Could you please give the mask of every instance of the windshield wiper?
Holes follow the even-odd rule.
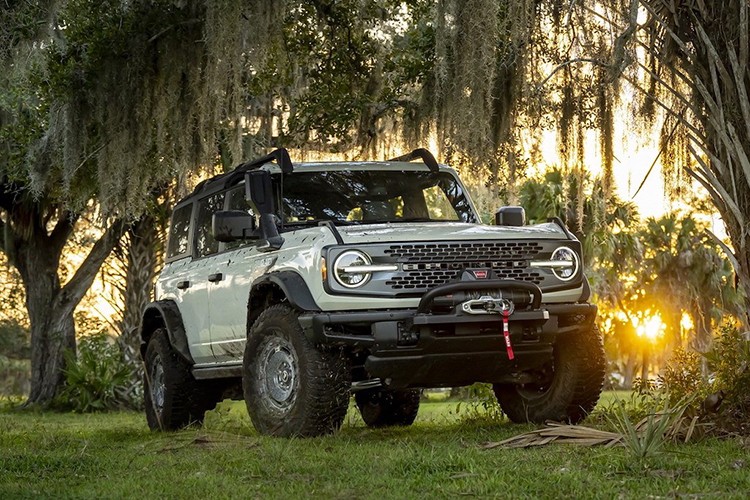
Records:
[[[352,222],[337,219],[319,218],[314,219],[302,220],[299,221],[285,222],[283,227],[298,226],[316,226],[323,222],[331,222],[337,225],[350,225]]]
[[[423,222],[445,222],[445,221],[428,218],[420,217],[413,217],[409,218],[404,218],[382,219],[375,219],[359,220],[354,222],[360,224],[373,224],[396,223]]]

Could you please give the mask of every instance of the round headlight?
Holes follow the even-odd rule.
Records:
[[[551,257],[551,261],[560,261],[560,266],[553,266],[552,270],[556,277],[563,281],[567,281],[573,278],[578,271],[579,263],[578,257],[575,251],[567,247],[558,247],[553,253]]]
[[[360,251],[354,250],[349,250],[342,253],[336,260],[333,269],[336,281],[346,288],[357,288],[368,282],[371,276],[371,272],[367,271],[357,271],[356,267],[371,266],[371,260],[368,255]]]

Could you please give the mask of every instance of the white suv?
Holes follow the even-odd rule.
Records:
[[[594,408],[601,391],[606,367],[601,336],[595,324],[596,307],[588,303],[589,287],[582,270],[581,245],[557,218],[536,226],[526,226],[522,207],[501,207],[494,226],[482,225],[468,194],[454,170],[438,164],[424,148],[387,162],[292,163],[286,150],[282,149],[204,182],[174,207],[165,266],[156,283],[156,301],[145,308],[141,330],[147,419],[151,429],[176,429],[200,420],[223,397],[244,398],[253,423],[260,433],[283,436],[314,436],[339,429],[352,394],[365,422],[371,426],[410,425],[417,415],[421,388],[461,386],[479,382],[491,383],[503,411],[514,422],[580,421]]]

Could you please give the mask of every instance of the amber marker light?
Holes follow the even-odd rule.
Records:
[[[327,282],[327,267],[326,260],[323,256],[321,259],[321,275],[323,282]]]

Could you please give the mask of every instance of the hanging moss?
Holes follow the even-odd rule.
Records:
[[[600,82],[597,97],[599,143],[602,161],[602,179],[603,195],[606,201],[612,193],[614,182],[613,165],[614,161],[613,140],[614,127],[613,122],[612,97],[605,82]]]
[[[146,194],[155,186],[176,178],[181,182],[198,166],[211,167],[217,163],[219,130],[223,130],[224,143],[230,157],[239,160],[241,145],[239,123],[243,100],[242,89],[245,19],[242,2],[188,2],[184,4],[166,1],[114,3],[103,10],[100,2],[78,0],[64,3],[58,13],[59,23],[66,28],[49,48],[45,73],[51,83],[46,132],[28,154],[31,188],[38,192],[57,192],[65,205],[77,212],[83,209],[93,194],[97,194],[103,215],[135,215],[141,213],[148,202]]]

